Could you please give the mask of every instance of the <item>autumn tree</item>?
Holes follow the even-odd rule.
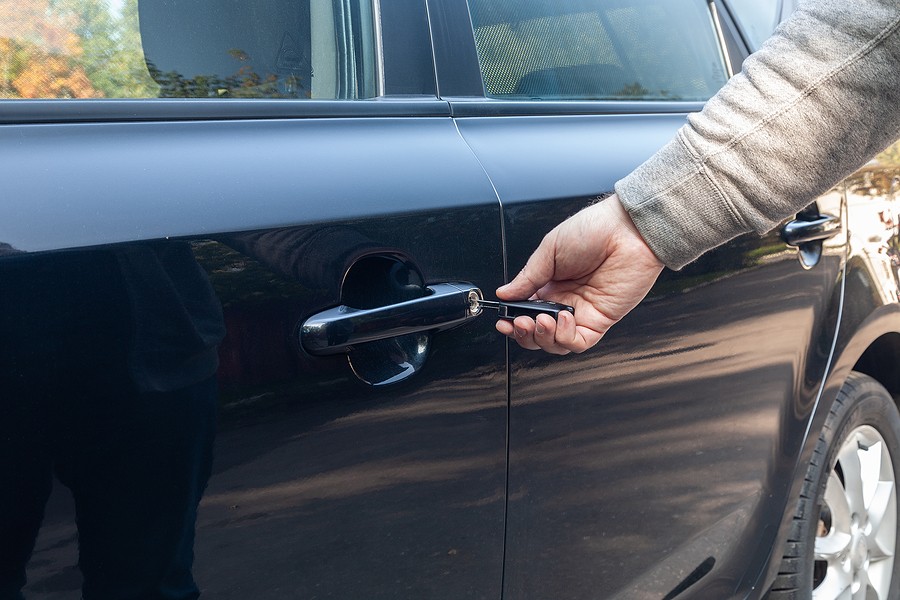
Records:
[[[145,64],[140,35],[138,16],[138,0],[125,0],[119,13],[111,9],[105,0],[51,0],[54,11],[73,23],[73,31],[81,42],[82,53],[77,60],[95,87],[107,98],[136,98],[157,97],[158,87],[151,77]]]
[[[0,94],[7,98],[50,98],[65,97],[88,98],[101,96],[99,92],[94,88],[79,62],[82,51],[79,37],[73,30],[73,23],[63,15],[58,14],[52,10],[49,0],[0,0]]]
[[[115,11],[103,0],[0,0],[0,98],[53,98],[156,97],[158,88],[150,77],[143,60],[138,23],[137,0],[125,0],[120,12]]]
[[[180,97],[252,98],[309,97],[309,90],[297,76],[282,80],[273,73],[259,74],[251,67],[247,53],[237,48],[228,51],[234,61],[234,71],[230,73],[185,74],[174,71],[162,72],[146,60],[142,48],[137,0],[124,0],[114,9],[107,0],[0,0],[0,98],[135,98]]]

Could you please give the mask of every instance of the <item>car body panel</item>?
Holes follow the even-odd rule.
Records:
[[[144,123],[97,123],[46,125],[9,125],[0,129],[2,158],[11,200],[3,204],[0,239],[21,251],[37,251],[136,240],[211,234],[406,212],[496,202],[488,182],[448,118],[391,118],[203,121]],[[454,187],[433,186],[435,173],[455,172]]]
[[[195,573],[206,593],[220,598],[281,598],[286,588],[298,596],[497,598],[501,581],[506,475],[506,346],[488,318],[476,319],[452,330],[427,335],[428,356],[412,379],[383,391],[362,383],[345,356],[307,356],[296,340],[296,326],[314,313],[344,303],[350,293],[367,295],[390,283],[377,266],[380,259],[398,260],[416,270],[426,284],[454,281],[459,274],[490,290],[504,281],[500,208],[491,184],[448,118],[380,118],[336,119],[6,125],[0,128],[2,176],[11,191],[4,204],[0,237],[7,245],[0,261],[6,307],[45,285],[40,276],[69,257],[85,256],[81,269],[59,283],[96,282],[92,256],[118,256],[149,247],[188,243],[223,307],[227,334],[219,349],[220,424],[213,475],[201,505],[197,531]],[[70,505],[61,492],[51,500],[36,551],[29,594],[73,594],[80,582],[71,573],[76,543]],[[63,288],[47,310],[61,314],[70,291]],[[57,334],[49,326],[37,346],[51,349]],[[348,291],[348,272],[371,283]],[[89,292],[110,298],[115,280]]]
[[[562,359],[514,348],[511,354],[510,477],[505,590],[511,598],[547,597],[555,589],[566,589],[568,598],[593,597],[598,590],[625,598],[656,597],[672,592],[697,568],[710,574],[683,597],[725,597],[737,589],[749,562],[758,569],[767,559],[776,528],[759,527],[784,511],[788,493],[782,474],[794,468],[793,460],[825,372],[836,331],[843,260],[843,237],[835,241],[815,268],[806,270],[775,233],[765,237],[745,236],[705,256],[681,273],[666,273],[645,301],[607,335],[595,351]],[[520,269],[544,233],[564,217],[611,190],[616,178],[625,175],[673,134],[685,115],[494,117],[458,119],[460,130],[493,180],[503,205],[510,270]],[[841,215],[841,194],[837,192],[819,200],[820,210]]]

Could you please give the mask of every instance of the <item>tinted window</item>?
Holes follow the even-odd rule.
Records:
[[[230,98],[359,98],[376,96],[374,17],[370,0],[0,0],[0,98],[148,98],[159,97]]]
[[[544,99],[706,100],[727,80],[726,69],[706,2],[697,0],[469,0],[481,68],[487,94],[494,97]]]

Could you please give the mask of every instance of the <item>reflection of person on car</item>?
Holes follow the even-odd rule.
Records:
[[[196,509],[210,475],[215,427],[217,348],[225,333],[220,304],[187,242],[153,242],[42,257],[29,255],[0,242],[0,340],[0,415],[0,483],[17,493],[0,495],[0,600],[21,598],[25,569],[35,542],[54,474],[74,493],[79,533],[79,562],[84,578],[84,598],[193,599],[200,594],[191,574]],[[344,226],[311,229],[289,229],[231,234],[220,240],[285,276],[337,297],[340,283],[329,276],[338,260],[347,269],[361,256],[384,249],[356,230]],[[328,265],[315,257],[329,257]]]
[[[895,0],[808,0],[790,17],[699,114],[694,114],[669,144],[615,186],[617,194],[576,214],[548,234],[518,277],[496,292],[501,299],[512,300],[533,296],[575,306],[575,317],[563,314],[558,322],[546,315],[497,323],[497,329],[525,347],[560,354],[585,351],[645,297],[665,265],[677,270],[706,251],[748,231],[765,232],[809,203],[900,137],[900,8]]]
[[[163,242],[57,254],[50,258],[10,252],[0,260],[0,436],[0,588],[0,600],[22,598],[26,565],[35,543],[54,474],[72,491],[76,507],[84,598],[188,599],[200,595],[191,575],[196,510],[210,473],[215,425],[217,345],[225,334],[221,308],[187,243]]]

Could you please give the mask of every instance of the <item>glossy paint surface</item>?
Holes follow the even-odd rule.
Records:
[[[175,123],[114,123],[11,126],[0,128],[0,160],[10,199],[0,207],[0,240],[22,251],[48,250],[128,241],[254,230],[298,224],[403,213],[415,208],[436,209],[495,201],[488,182],[448,118],[365,118],[349,119],[198,121]],[[436,185],[435,173],[453,174],[453,186]]]
[[[842,380],[850,368],[862,371],[876,378],[895,395],[900,391],[900,371],[896,366],[900,320],[897,301],[900,296],[898,277],[900,238],[898,223],[900,195],[900,142],[899,140],[843,182],[848,207],[849,253],[847,269],[845,306],[842,316],[842,326],[836,349],[835,367],[829,383]]]
[[[42,266],[89,252],[116,258],[151,244],[164,247],[181,241],[129,242],[179,233],[206,274],[222,308],[226,335],[218,350],[219,423],[212,476],[200,506],[195,547],[195,578],[209,597],[248,598],[317,597],[499,597],[501,580],[506,476],[506,345],[486,316],[416,340],[427,352],[411,378],[382,392],[364,383],[369,369],[404,368],[403,346],[386,346],[374,355],[381,363],[349,366],[347,356],[311,357],[298,346],[295,329],[307,317],[338,304],[390,305],[412,289],[465,277],[492,291],[503,279],[499,205],[490,184],[448,120],[334,121],[136,125],[8,126],[0,134],[20,140],[15,151],[5,144],[4,180],[17,182],[20,203],[4,203],[4,209],[21,216],[2,229],[6,245],[0,269],[16,287],[4,286],[4,307],[28,297],[27,288],[43,289]],[[32,561],[28,598],[67,598],[78,592],[75,523],[64,489],[57,482]],[[52,331],[39,341],[50,361],[55,340]],[[55,249],[113,241],[117,244],[59,253]],[[398,289],[391,264],[408,273]],[[89,291],[100,299],[112,293],[102,286]],[[24,272],[12,268],[25,259],[35,267]],[[152,273],[139,269],[122,275],[152,278]],[[65,199],[52,192],[66,186]],[[184,303],[197,302],[184,290]],[[22,178],[33,171],[44,177]]]
[[[819,265],[806,271],[775,233],[766,237],[745,236],[704,257],[680,273],[665,273],[647,300],[612,331],[595,351],[562,359],[514,348],[511,353],[510,478],[505,590],[511,598],[543,598],[562,588],[570,598],[612,597],[656,599],[674,591],[699,568],[704,576],[683,597],[726,597],[739,588],[745,572],[764,565],[777,529],[765,526],[784,511],[789,491],[783,474],[792,469],[828,360],[836,330],[843,259],[843,239],[832,240]],[[673,133],[680,120],[677,116],[611,117],[515,117],[460,120],[460,130],[491,175],[504,207],[510,271],[520,268],[543,234],[560,220],[603,193]],[[841,216],[841,197],[836,193],[818,200],[822,211]]]

